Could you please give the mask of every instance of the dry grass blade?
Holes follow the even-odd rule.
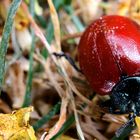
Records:
[[[72,91],[71,93],[71,97],[73,97],[73,99],[71,100],[74,112],[74,113],[76,124],[77,131],[79,136],[81,140],[85,140],[84,135],[81,128],[79,121],[78,115],[75,103],[74,98],[72,94]]]
[[[85,133],[90,134],[90,136],[96,137],[97,139],[102,140],[107,140],[107,138],[103,135],[93,126],[89,125],[85,123],[82,123],[82,128]]]
[[[127,122],[128,121],[126,117],[127,116],[121,115],[115,115],[106,113],[103,117],[102,120],[104,120],[110,122],[114,122],[118,124],[122,124]]]
[[[60,129],[66,120],[66,109],[68,104],[68,100],[65,98],[63,98],[62,101],[61,109],[60,114],[60,116],[58,121],[49,133],[45,138],[45,140],[49,140],[56,134],[57,134]]]
[[[83,34],[83,32],[79,32],[79,33],[70,34],[63,37],[61,41],[65,41],[65,40],[77,38],[82,36],[81,35]]]
[[[38,56],[37,54],[34,54],[34,58],[40,63],[41,63],[44,68],[47,75],[52,84],[52,86],[53,84],[55,88],[61,98],[65,95],[65,92],[63,88],[62,90],[62,88],[58,83],[56,79],[54,78],[53,73],[50,69],[50,61],[52,61],[48,58],[46,62],[44,59],[44,57],[43,59],[41,55]]]
[[[79,97],[80,97],[80,99],[89,105],[93,105],[92,101],[91,101],[82,95],[77,89],[74,84],[68,76],[67,79],[68,83],[72,90],[72,92],[73,90],[75,94]]]
[[[50,12],[52,21],[54,26],[52,27],[54,27],[54,31],[55,39],[57,45],[58,51],[61,51],[61,47],[60,36],[60,26],[57,13],[52,1],[53,0],[47,0],[50,8]]]

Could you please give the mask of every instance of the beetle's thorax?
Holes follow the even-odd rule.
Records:
[[[129,112],[138,113],[140,110],[140,77],[129,77],[122,79],[113,89],[111,95],[111,101],[112,103],[115,107],[115,109],[125,113],[131,113]]]

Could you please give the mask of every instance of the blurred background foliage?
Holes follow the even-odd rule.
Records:
[[[114,139],[118,139],[114,135],[116,131],[121,125],[127,121],[127,115],[121,115],[117,116],[115,115],[109,114],[104,110],[98,106],[99,100],[103,100],[109,97],[101,97],[95,94],[93,90],[89,86],[84,76],[73,68],[65,58],[53,57],[52,52],[63,52],[71,56],[77,66],[79,66],[78,63],[77,48],[80,37],[85,29],[91,22],[104,15],[111,15],[113,14],[126,16],[131,18],[140,24],[140,0],[27,0],[23,1],[9,0],[0,0],[0,40],[1,44],[0,51],[0,63],[1,67],[0,74],[1,93],[0,100],[0,112],[4,114],[10,113],[16,109],[21,109],[24,107],[33,106],[35,110],[31,113],[30,120],[30,125],[34,127],[36,138],[38,139],[42,138],[56,140],[64,140],[85,139],[90,140],[97,139],[101,140]],[[139,127],[131,132],[132,128],[128,129],[120,139],[124,139],[126,137],[132,140],[136,139],[140,139],[139,131]],[[50,135],[47,137],[45,132],[49,132]],[[0,132],[3,130],[0,126]]]

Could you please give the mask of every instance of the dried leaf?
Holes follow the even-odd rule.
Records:
[[[135,120],[138,130],[139,136],[140,134],[140,117],[136,116]]]
[[[23,140],[36,140],[36,136],[35,138],[33,127],[28,124],[30,113],[31,112],[33,111],[33,107],[29,107],[27,108],[23,108],[19,110],[15,111],[11,114],[0,114],[0,140],[18,140],[16,139]]]

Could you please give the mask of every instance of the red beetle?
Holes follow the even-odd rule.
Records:
[[[99,19],[95,21],[87,28],[82,36],[78,47],[79,59],[80,66],[82,71],[86,77],[92,87],[98,94],[103,95],[110,95],[110,100],[111,108],[110,106],[111,111],[115,113],[119,110],[119,113],[128,113],[132,112],[136,115],[139,115],[140,109],[140,51],[140,27],[137,23],[126,17],[114,15],[109,16],[104,16]]]

